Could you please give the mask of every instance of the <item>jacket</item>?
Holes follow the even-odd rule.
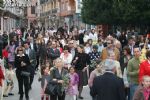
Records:
[[[123,81],[122,79],[118,77],[114,74],[111,72],[105,72],[105,74],[96,77],[93,82],[93,87],[92,85],[90,93],[92,96],[93,97],[97,96],[97,100],[125,100],[124,86]]]
[[[150,64],[148,60],[146,60],[141,63],[140,64],[139,78],[139,82],[141,82],[143,76],[146,75],[150,76]]]

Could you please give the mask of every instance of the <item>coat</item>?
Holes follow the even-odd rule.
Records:
[[[122,79],[118,77],[114,74],[110,72],[106,72],[105,74],[101,76],[97,76],[94,80],[93,83],[93,87],[92,85],[90,93],[93,97],[97,96],[97,100],[125,100],[124,86],[123,81]]]
[[[16,69],[17,67],[16,71],[16,75],[19,76],[20,76],[22,71],[27,71],[28,72],[29,71],[30,61],[28,55],[24,54],[23,54],[21,58],[18,54],[15,56],[15,64],[14,62]],[[21,64],[22,60],[25,64],[26,62],[26,66],[23,66],[22,68]]]
[[[54,60],[58,58],[59,56],[60,58],[60,53],[59,49],[54,48],[56,49],[55,50],[52,48],[51,48],[47,50],[48,58],[51,58],[49,59]]]
[[[135,92],[133,98],[133,100],[145,100],[144,97],[143,91],[143,87],[141,85],[139,86],[138,87]]]
[[[150,76],[150,64],[148,60],[144,61],[140,64],[139,78],[139,82],[141,82],[143,76],[147,75]]]
[[[2,80],[4,79],[4,75],[1,67],[0,65],[0,86],[2,86]]]
[[[34,50],[30,49],[29,50],[29,56],[28,54],[30,62],[33,67],[37,66],[36,65],[36,52]]]
[[[107,47],[103,49],[101,55],[101,59],[103,60],[107,59],[108,55]],[[114,59],[119,61],[120,55],[120,51],[116,48],[114,48],[115,57],[116,58]]]
[[[29,68],[32,76],[34,76],[35,71],[35,67],[37,63],[36,60],[36,52],[34,50],[30,49],[29,48],[29,52],[28,56],[30,61],[30,65]]]
[[[62,90],[63,87],[62,84],[58,83],[58,80],[63,80],[63,77],[67,75],[68,73],[68,71],[66,69],[62,68],[61,73],[60,75],[58,68],[54,68],[51,70],[50,77],[53,79],[49,82],[57,85],[57,94],[55,95],[60,95],[66,90]],[[54,79],[57,79],[57,81],[52,80]]]

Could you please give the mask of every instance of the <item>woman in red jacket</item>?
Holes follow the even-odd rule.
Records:
[[[139,74],[139,81],[141,84],[142,78],[142,77],[146,75],[150,76],[150,50],[146,52],[146,56],[147,60],[143,61],[140,65]]]

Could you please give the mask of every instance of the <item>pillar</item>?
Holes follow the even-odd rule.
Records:
[[[3,19],[4,21],[3,16],[1,16],[1,29],[2,35],[4,30],[4,25],[3,21]]]

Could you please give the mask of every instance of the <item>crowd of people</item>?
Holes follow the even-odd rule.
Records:
[[[4,92],[3,97],[7,97],[11,95],[14,95],[12,91],[14,86],[14,76],[16,75],[18,82],[18,93],[20,96],[19,100],[23,100],[24,93],[26,100],[29,100],[29,93],[32,88],[32,84],[34,80],[34,77],[37,73],[39,76],[38,82],[41,82],[41,98],[38,100],[65,100],[66,95],[70,97],[70,100],[85,99],[82,95],[83,86],[88,85],[90,89],[90,94],[93,100],[150,100],[150,44],[148,35],[146,36],[142,35],[138,35],[136,31],[117,31],[117,33],[111,34],[104,36],[101,31],[99,32],[94,29],[92,29],[89,31],[83,29],[79,30],[75,28],[69,33],[66,31],[40,31],[28,30],[27,32],[23,32],[13,29],[8,35],[7,31],[0,35],[0,41],[2,44],[2,56],[1,56],[4,60],[4,65],[5,71],[0,71],[0,84],[2,87],[2,79],[5,82],[4,87]]]

